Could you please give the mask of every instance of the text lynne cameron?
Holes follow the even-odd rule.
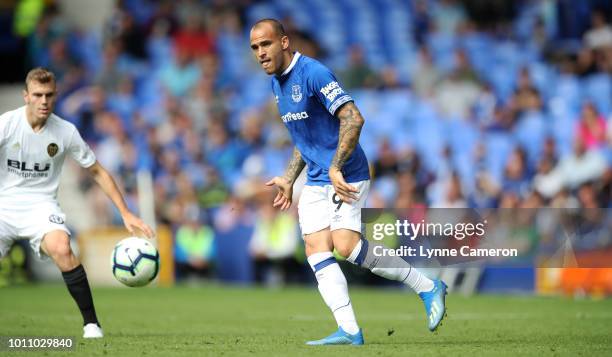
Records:
[[[473,248],[467,245],[462,246],[459,248],[428,248],[421,246],[417,248],[404,246],[393,249],[378,245],[373,248],[373,252],[375,256],[421,257],[430,259],[437,257],[518,257],[518,249],[512,248]]]

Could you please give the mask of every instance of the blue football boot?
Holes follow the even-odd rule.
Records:
[[[364,341],[362,331],[360,328],[359,332],[353,335],[349,334],[340,327],[336,332],[324,338],[319,340],[309,341],[305,344],[310,345],[363,345]]]
[[[434,288],[428,292],[423,292],[418,294],[423,301],[428,319],[428,327],[431,332],[435,331],[440,326],[441,322],[446,315],[445,298],[447,287],[443,281],[438,279],[434,281]]]

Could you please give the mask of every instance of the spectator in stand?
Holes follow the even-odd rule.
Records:
[[[435,30],[447,34],[455,34],[459,28],[467,19],[466,11],[461,2],[457,0],[441,0],[433,4],[431,15],[431,17],[433,24]]]
[[[106,40],[115,40],[119,41],[122,51],[131,58],[138,61],[147,59],[147,55],[145,46],[146,42],[146,32],[137,24],[133,15],[129,13],[126,9],[120,8],[114,23],[109,24],[108,33],[109,38]]]
[[[175,36],[174,41],[177,51],[185,53],[188,57],[195,58],[205,55],[209,55],[215,52],[215,45],[214,38],[206,31],[206,27],[203,18],[198,14],[189,14],[186,19],[184,26],[178,30]]]
[[[598,112],[593,103],[589,102],[583,105],[581,113],[580,120],[577,125],[577,134],[588,150],[599,148],[605,145],[606,139],[607,124],[604,118]]]
[[[171,0],[163,0],[159,2],[159,6],[155,10],[154,14],[149,21],[146,27],[148,36],[151,36],[154,31],[156,27],[163,27],[164,32],[172,37],[178,31],[179,27],[179,22],[176,16],[175,11],[175,3]]]
[[[195,205],[191,205],[185,209],[183,222],[178,228],[175,235],[175,264],[177,280],[187,279],[192,277],[201,278],[210,278],[212,274],[212,264],[214,253],[214,232],[212,228],[200,222],[200,209]]]
[[[442,75],[435,65],[431,54],[429,50],[426,46],[420,46],[418,60],[412,71],[412,87],[414,91],[419,97],[426,98],[431,97],[434,93],[434,88],[441,79]]]
[[[443,114],[452,118],[458,118],[465,119],[470,116],[473,107],[480,95],[481,90],[476,72],[473,69],[464,51],[459,50],[455,52],[455,66],[451,73],[436,87],[436,99],[438,106]]]
[[[464,197],[462,185],[460,178],[457,173],[453,173],[446,183],[445,191],[441,201],[435,202],[432,203],[432,207],[439,208],[464,208],[468,207],[466,201]]]
[[[265,143],[263,133],[264,127],[258,112],[245,112],[241,119],[239,131],[239,136],[236,141],[236,145],[239,150],[240,160],[243,161],[250,155],[259,152],[264,149]]]
[[[255,261],[255,277],[257,282],[273,286],[296,279],[289,276],[299,272],[299,265],[295,259],[296,252],[300,238],[298,233],[297,220],[293,212],[283,212],[277,210],[268,203],[274,199],[275,194],[274,190],[265,190],[257,195],[255,201],[257,209],[253,235],[249,244],[250,251]]]
[[[522,148],[517,147],[512,152],[506,164],[504,172],[504,176],[502,184],[502,191],[514,193],[517,197],[521,198],[526,197],[530,187],[530,176],[528,172],[526,153]]]
[[[349,50],[349,63],[347,69],[338,73],[345,87],[349,89],[358,88],[372,88],[376,86],[378,82],[377,74],[367,63],[365,60],[363,50],[360,46],[354,45]]]
[[[536,113],[541,113],[543,108],[542,98],[538,89],[532,83],[529,70],[525,67],[520,70],[517,87],[510,101],[509,107],[515,120],[520,119],[525,114],[529,112]]]
[[[98,85],[107,92],[112,92],[117,90],[118,84],[125,74],[122,70],[119,60],[119,56],[121,53],[121,49],[118,42],[114,41],[109,41],[104,47],[102,51],[102,66],[98,71],[94,81]]]
[[[393,175],[398,173],[398,163],[397,152],[392,148],[391,144],[387,138],[384,138],[380,143],[376,157],[377,157],[373,164],[373,171],[375,177],[379,177],[387,175]]]
[[[427,0],[416,0],[414,3],[414,21],[413,25],[414,33],[414,39],[417,44],[421,46],[425,44],[426,37],[432,25],[429,13],[429,9],[428,5]]]
[[[470,193],[468,201],[469,208],[492,208],[497,207],[501,190],[499,186],[488,172],[484,171],[476,174],[476,180],[474,189]]]
[[[186,96],[196,85],[201,75],[201,71],[197,64],[194,61],[190,50],[182,48],[177,48],[175,55],[174,61],[163,68],[160,75],[160,80],[163,86],[168,92],[172,96],[179,98]]]
[[[587,48],[595,50],[601,49],[612,46],[612,26],[609,25],[606,20],[606,14],[602,11],[596,8],[591,15],[591,27],[584,35],[584,43]]]
[[[597,150],[592,150],[588,151],[584,141],[579,135],[574,142],[574,149],[572,153],[562,158],[556,167],[548,175],[541,175],[539,179],[536,183],[536,189],[542,193],[546,192],[550,194],[554,194],[564,189],[575,189],[585,182],[598,179],[603,176],[609,166],[601,152]]]

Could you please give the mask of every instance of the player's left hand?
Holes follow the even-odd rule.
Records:
[[[341,171],[335,167],[331,167],[328,173],[336,194],[337,194],[342,201],[349,203],[358,199],[357,193],[360,191],[354,186],[348,184],[345,180]]]
[[[146,223],[129,211],[122,216],[125,226],[130,233],[130,234],[135,235],[137,229],[143,232],[147,238],[153,238],[154,234],[153,230]]]

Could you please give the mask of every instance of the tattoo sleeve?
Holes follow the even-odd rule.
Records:
[[[288,180],[293,183],[297,178],[305,166],[306,165],[302,157],[300,152],[294,146],[292,157],[287,167],[284,177]]]
[[[364,119],[356,106],[353,102],[348,102],[339,109],[337,116],[340,121],[338,145],[337,149],[330,166],[341,170],[355,148],[359,140],[360,133],[364,123]]]

